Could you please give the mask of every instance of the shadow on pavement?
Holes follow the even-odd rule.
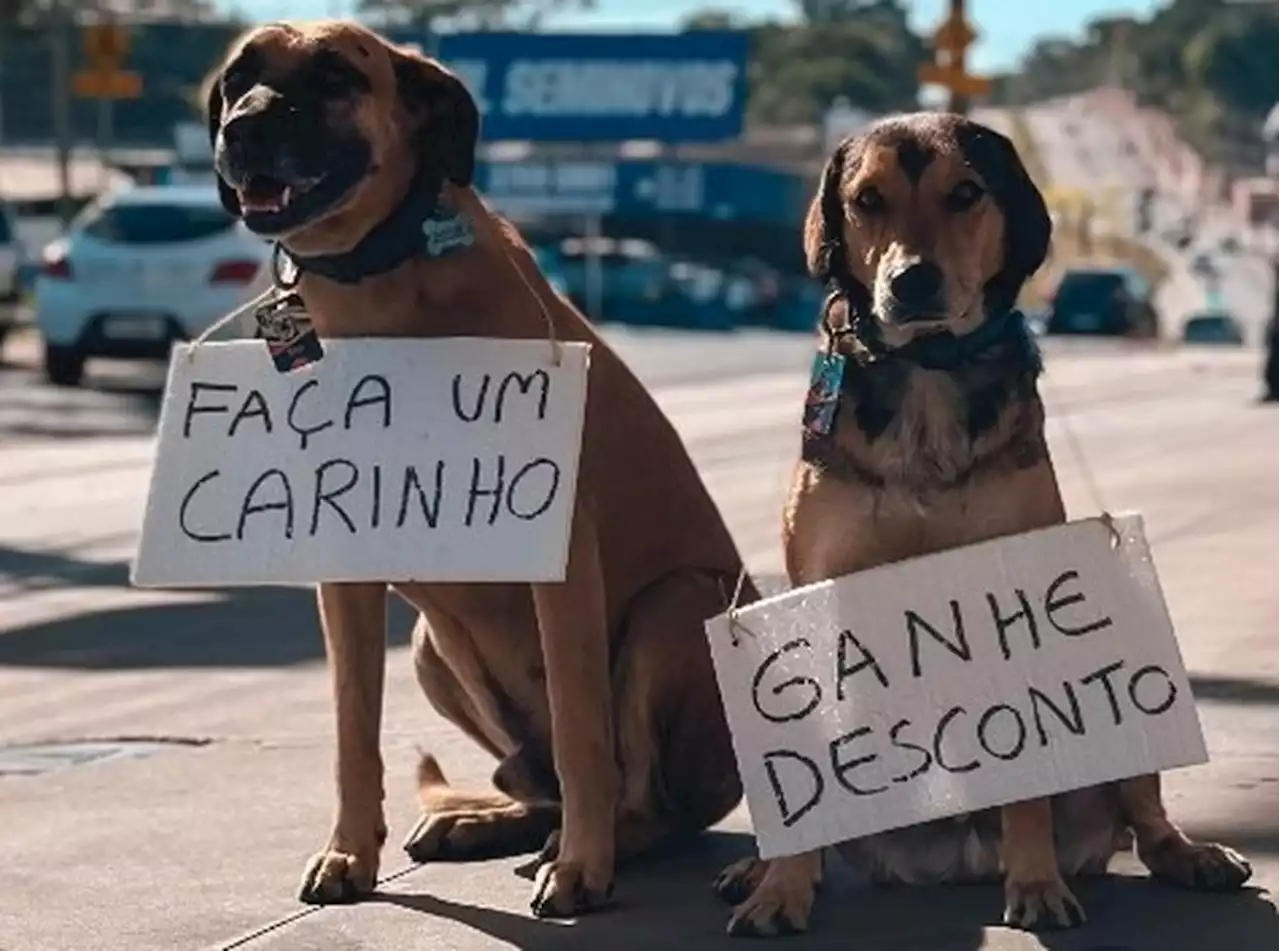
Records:
[[[315,661],[324,657],[314,595],[308,588],[261,587],[210,590],[211,601],[154,604],[88,613],[6,630],[0,620],[0,666],[51,667],[88,670],[179,667],[258,667],[292,665]],[[65,579],[69,586],[127,587],[128,566],[122,563],[96,564],[0,547],[0,575],[39,576],[46,582],[29,587],[49,587],[48,579]],[[390,598],[388,640],[390,646],[407,645],[414,615],[397,597]]]
[[[1239,704],[1260,705],[1275,705],[1280,702],[1280,687],[1274,681],[1242,677],[1210,676],[1197,676],[1191,678],[1193,690],[1197,699]]]
[[[786,949],[856,949],[863,951],[968,951],[979,948],[1044,949],[1051,951],[1197,951],[1208,948],[1241,951],[1272,948],[1277,926],[1276,907],[1256,890],[1223,895],[1189,893],[1144,878],[1115,875],[1077,884],[1075,891],[1091,917],[1086,927],[1073,931],[1031,936],[997,927],[1004,903],[1000,886],[904,887],[857,888],[835,861],[828,861],[828,881],[818,896],[809,934],[786,939]],[[753,850],[750,836],[716,832],[690,854],[648,863],[620,875],[618,904],[613,910],[568,924],[539,921],[525,915],[416,894],[385,892],[370,899],[459,923],[524,951],[564,950],[653,951],[665,948],[742,948],[745,942],[724,935],[730,909],[711,894],[709,880],[722,865]]]
[[[60,389],[49,385],[39,374],[0,365],[0,437],[59,440],[106,436],[153,435],[158,419],[164,378],[140,382],[133,376],[111,373],[97,374],[93,363],[82,387]]]
[[[286,665],[314,661],[324,655],[313,594],[308,588],[264,586],[216,589],[187,589],[207,593],[212,600],[148,605],[81,614],[31,626],[5,629],[0,620],[0,665],[89,669],[115,669],[165,667],[248,667]],[[66,587],[128,588],[129,565],[125,562],[91,562],[51,552],[37,552],[0,545],[0,576],[21,591]],[[1275,705],[1280,699],[1280,690],[1274,682],[1253,677],[1191,676],[1193,694],[1200,700],[1249,705]],[[414,613],[396,596],[389,597],[389,645],[407,644]],[[758,581],[763,592],[781,589],[781,579],[766,577]]]

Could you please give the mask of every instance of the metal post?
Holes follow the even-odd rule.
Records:
[[[600,245],[603,231],[601,216],[594,213],[586,216],[584,231],[585,242],[584,255],[584,276],[585,280],[584,295],[588,319],[599,322],[603,314],[603,268],[600,252]]]
[[[58,214],[64,231],[74,214],[70,170],[72,147],[72,138],[70,106],[69,61],[69,25],[61,3],[55,0],[50,9],[49,36],[52,65],[52,100],[54,133],[56,142],[59,183]]]
[[[964,116],[968,114],[970,104],[968,98],[960,92],[954,86],[949,90],[948,105],[948,112]],[[962,77],[968,73],[965,67],[965,55],[963,49],[955,49],[949,52],[949,62],[955,69],[955,76]],[[949,6],[951,22],[965,22],[965,7],[964,0],[950,0]]]
[[[108,96],[104,96],[99,99],[98,110],[97,137],[98,141],[100,169],[99,187],[103,192],[107,189],[110,179],[110,159],[113,134],[113,100]]]

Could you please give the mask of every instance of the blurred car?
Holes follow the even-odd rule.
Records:
[[[746,274],[734,272],[702,261],[680,259],[669,262],[664,291],[653,318],[654,322],[703,330],[732,330],[743,315],[754,307],[757,299],[754,284]]]
[[[24,259],[22,247],[18,238],[15,218],[10,209],[0,203],[0,304],[11,304],[18,300],[22,289],[21,278]]]
[[[584,238],[570,237],[561,241],[556,249],[561,264],[560,271],[571,299],[589,319],[601,322],[606,320],[637,324],[660,323],[660,304],[666,292],[669,265],[652,242],[636,239],[617,239],[609,237]],[[589,297],[590,265],[593,257],[599,263],[599,313],[591,313]]]
[[[270,245],[223,209],[212,185],[139,186],[112,192],[91,203],[73,220],[67,234],[45,248],[35,290],[35,319],[44,340],[44,371],[49,381],[60,386],[79,386],[87,358],[166,359],[173,342],[194,338],[214,322],[269,285]]]
[[[1185,320],[1182,330],[1182,342],[1190,344],[1198,344],[1242,346],[1245,342],[1243,329],[1237,320],[1229,313],[1214,311],[1193,314]]]
[[[8,208],[0,203],[0,346],[17,321],[17,304],[21,295],[24,262],[21,244],[18,239],[14,217]]]
[[[1159,337],[1159,319],[1152,300],[1152,289],[1140,275],[1127,268],[1070,269],[1063,276],[1051,300],[1045,330],[1047,335],[1087,335],[1120,336],[1148,339]]]

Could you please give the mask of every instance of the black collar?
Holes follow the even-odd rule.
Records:
[[[1011,309],[1001,313],[988,315],[979,326],[969,333],[957,336],[949,331],[917,337],[904,346],[885,351],[879,355],[911,362],[925,369],[936,370],[952,370],[1006,343],[1021,342],[1027,335],[1024,318],[1020,311]]]
[[[410,185],[405,197],[385,219],[377,225],[352,249],[344,253],[303,257],[279,247],[280,253],[293,262],[299,273],[313,273],[344,284],[355,284],[363,279],[388,272],[422,252],[424,245],[423,227],[438,205],[442,181],[425,162]]]
[[[889,347],[884,341],[878,326],[869,314],[859,312],[853,318],[851,326],[834,331],[837,337],[852,338],[854,344],[850,356],[864,364],[892,361],[904,362],[929,370],[947,371],[953,370],[1007,344],[1013,344],[1020,350],[1034,352],[1036,348],[1027,328],[1023,314],[1015,308],[989,315],[978,327],[968,334],[956,335],[948,331],[921,336],[900,347]]]

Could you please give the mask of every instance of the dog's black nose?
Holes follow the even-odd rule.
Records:
[[[891,278],[890,289],[893,296],[909,317],[930,317],[940,308],[943,277],[941,270],[935,265],[926,261],[920,261],[909,265]]]
[[[230,119],[223,127],[222,132],[224,144],[233,163],[242,164],[249,164],[256,158],[259,162],[269,147],[269,128],[270,123],[264,113],[239,115]]]

